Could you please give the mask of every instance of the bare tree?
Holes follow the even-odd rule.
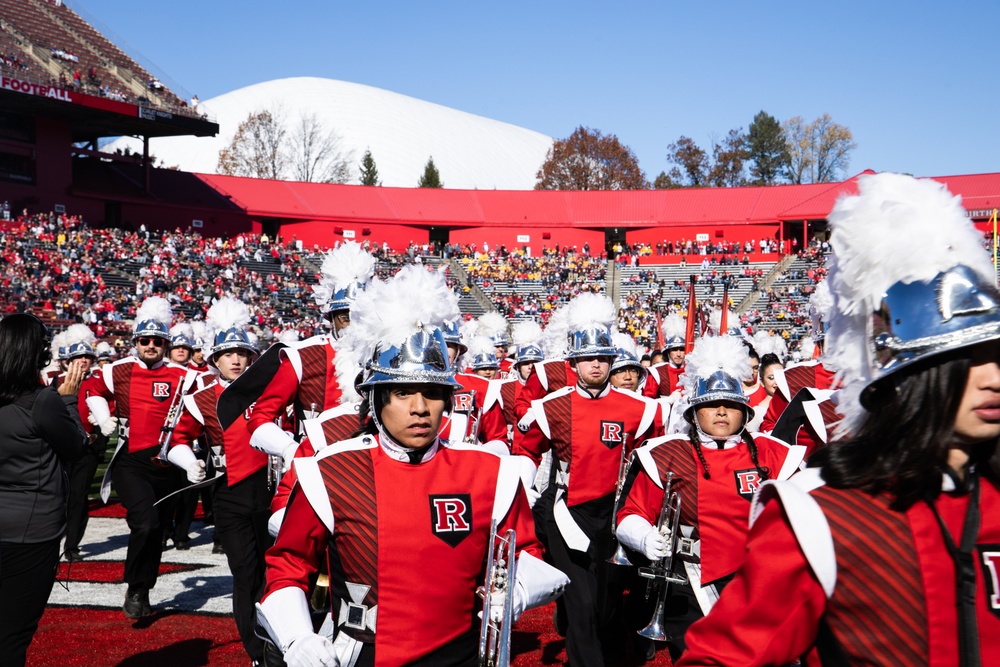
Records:
[[[284,148],[286,131],[277,111],[259,110],[249,114],[248,118],[240,123],[230,145],[220,151],[217,167],[217,171],[223,174],[277,180],[283,177],[286,166],[286,160]]]
[[[789,158],[786,174],[793,184],[834,182],[847,168],[851,153],[857,146],[849,129],[834,122],[827,113],[807,125],[804,120],[798,116],[786,121],[783,126],[786,139]]]
[[[857,147],[850,129],[834,122],[828,113],[816,119],[812,125],[812,131],[815,159],[815,183],[834,182],[848,167],[851,152]]]
[[[326,129],[316,115],[302,113],[291,133],[287,149],[287,160],[291,168],[292,178],[299,181],[343,184],[351,180],[353,171],[352,164],[354,158],[353,151],[343,149],[343,140],[335,131]]]
[[[814,157],[811,147],[812,143],[810,127],[800,115],[783,122],[783,129],[789,158],[786,169],[786,173],[790,182],[794,184],[800,184],[807,182],[812,173]]]

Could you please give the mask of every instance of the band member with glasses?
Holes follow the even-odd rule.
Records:
[[[179,488],[184,478],[174,466],[157,464],[164,430],[180,405],[182,396],[194,386],[198,373],[166,360],[170,337],[169,330],[172,314],[169,303],[161,297],[150,297],[145,300],[136,313],[133,337],[136,354],[113,363],[102,370],[103,385],[86,401],[94,414],[109,414],[108,402],[113,400],[119,431],[119,441],[102,485],[102,496],[107,502],[112,484],[126,512],[126,519],[130,532],[124,575],[127,588],[123,610],[125,616],[135,619],[153,614],[148,595],[156,584],[162,553],[162,540],[164,528],[174,508],[174,503],[168,500],[154,507],[155,502]]]

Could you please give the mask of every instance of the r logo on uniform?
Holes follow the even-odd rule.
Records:
[[[170,398],[170,383],[164,382],[152,382],[152,397],[158,401],[162,402]]]
[[[622,444],[625,431],[623,421],[608,421],[602,420],[600,423],[600,440],[604,445],[610,449]]]
[[[455,393],[453,397],[453,411],[459,413],[471,414],[474,409],[474,396],[470,393]]]
[[[996,616],[1000,616],[1000,544],[977,544],[976,549],[980,555],[981,563],[986,591],[986,603],[989,610]]]
[[[756,468],[734,471],[735,480],[738,493],[747,500],[751,501],[754,493],[758,490],[762,482],[760,474]]]
[[[432,533],[450,546],[455,547],[471,534],[472,515],[471,498],[469,493],[463,494],[442,494],[429,496]]]

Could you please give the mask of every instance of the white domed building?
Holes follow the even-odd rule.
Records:
[[[302,116],[315,115],[325,129],[339,134],[341,152],[352,153],[353,176],[347,183],[359,183],[359,165],[366,149],[371,151],[384,187],[416,187],[428,160],[432,156],[446,189],[528,190],[533,188],[536,176],[553,142],[552,138],[530,130],[370,86],[322,78],[300,77],[274,80],[248,86],[199,103],[197,108],[220,124],[220,133],[214,137],[171,137],[150,139],[150,151],[158,160],[157,166],[175,167],[188,172],[215,174],[219,152],[230,144],[239,124],[255,111],[276,110],[284,117],[289,132]],[[141,140],[123,136],[102,149],[109,152],[124,147],[142,153]]]

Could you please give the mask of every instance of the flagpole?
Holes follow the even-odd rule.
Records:
[[[998,209],[995,208],[993,212],[993,249],[995,273],[995,284],[1000,281],[1000,276],[997,275],[1000,270],[998,267],[998,242],[997,229]]]

